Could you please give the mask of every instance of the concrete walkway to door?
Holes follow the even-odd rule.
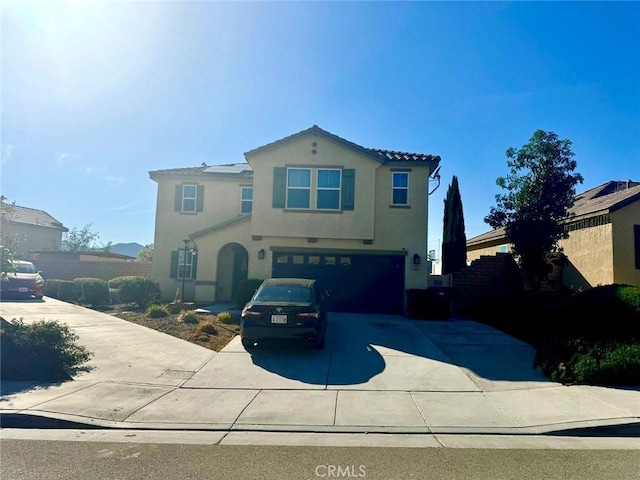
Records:
[[[0,409],[5,426],[22,418],[57,419],[84,425],[130,429],[194,430],[214,432],[227,442],[245,442],[255,432],[268,432],[286,442],[289,432],[332,434],[398,434],[418,436],[420,445],[442,446],[455,440],[459,434],[513,436],[524,440],[534,434],[587,436],[607,426],[637,429],[640,425],[640,388],[623,389],[586,386],[565,386],[549,381],[532,367],[534,351],[530,346],[485,325],[466,320],[420,321],[394,316],[331,313],[326,348],[320,352],[287,344],[263,345],[247,353],[237,338],[218,353],[100,312],[46,298],[41,302],[1,302],[0,313],[5,319],[22,318],[27,322],[45,319],[65,322],[77,332],[81,343],[94,353],[91,371],[78,374],[73,381],[51,385],[38,385],[20,382],[2,382]],[[637,447],[637,438],[609,438],[610,442]]]

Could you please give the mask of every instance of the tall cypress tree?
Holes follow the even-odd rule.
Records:
[[[444,204],[442,259],[442,273],[447,274],[458,271],[466,266],[466,236],[465,231],[463,209],[457,177],[453,176],[452,183],[448,188]]]

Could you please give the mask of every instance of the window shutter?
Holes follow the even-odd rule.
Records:
[[[171,252],[170,273],[170,278],[177,278],[178,269],[179,253],[177,250]]]
[[[342,210],[354,210],[355,200],[355,169],[344,169],[342,172]]]
[[[196,200],[196,212],[202,212],[203,210],[204,198],[204,186],[202,185],[198,185],[197,187]]]
[[[182,210],[182,185],[176,185],[175,188],[174,207],[174,211],[179,212]]]
[[[192,274],[191,278],[195,280],[197,275],[197,270],[198,256],[197,254],[195,255],[192,254]]]
[[[286,167],[274,167],[273,186],[273,208],[285,208],[286,188]]]

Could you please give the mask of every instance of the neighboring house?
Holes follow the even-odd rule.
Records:
[[[440,157],[365,148],[314,126],[306,130],[245,153],[246,163],[150,171],[150,178],[158,183],[153,268],[153,276],[160,284],[164,299],[172,299],[185,287],[185,298],[201,302],[225,302],[233,300],[239,282],[245,278],[294,277],[316,278],[321,290],[329,290],[333,308],[354,311],[403,312],[405,289],[426,288],[428,279],[426,264],[428,195],[429,178],[440,162]],[[185,250],[184,238],[192,241]]]
[[[2,222],[3,236],[7,234],[12,236],[17,245],[16,252],[19,257],[29,260],[30,252],[46,250],[61,250],[62,235],[69,230],[45,211],[20,206],[13,204],[6,204],[6,210],[3,214]]]
[[[615,283],[621,284],[640,285],[640,182],[626,181],[610,181],[575,196],[574,206],[569,210],[574,216],[567,222],[566,227],[569,233],[569,238],[558,242],[570,262],[563,270],[563,284],[576,289]],[[512,252],[504,228],[499,228],[467,240],[467,259],[471,261],[483,255],[492,255],[498,252]]]

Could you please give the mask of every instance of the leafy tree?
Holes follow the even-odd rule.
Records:
[[[458,271],[465,267],[467,259],[466,254],[466,239],[463,209],[457,176],[453,176],[452,182],[447,191],[446,197],[444,201],[444,220],[442,254],[442,273],[447,274]]]
[[[15,202],[11,203],[6,202],[7,198],[0,194],[0,254],[1,272],[4,273],[13,271],[12,261],[19,257],[19,251],[20,237],[16,234],[12,234],[8,225],[13,219],[15,211]]]
[[[91,229],[92,224],[88,224],[81,229],[75,227],[64,234],[64,238],[70,251],[73,253],[93,251],[100,248],[94,243],[99,239],[99,234]]]
[[[154,245],[153,243],[144,246],[144,248],[138,253],[137,258],[139,261],[152,263],[151,262],[153,261]]]
[[[547,258],[551,252],[562,251],[558,244],[559,240],[569,238],[563,223],[570,217],[569,210],[574,204],[575,186],[583,181],[582,175],[574,172],[577,166],[571,147],[572,143],[569,139],[560,140],[555,133],[537,129],[528,143],[520,149],[510,147],[506,153],[510,174],[506,177],[499,177],[496,182],[499,187],[506,189],[507,193],[495,195],[497,207],[492,207],[485,221],[494,228],[504,227],[516,258],[532,288],[538,290],[541,282],[551,270]]]

